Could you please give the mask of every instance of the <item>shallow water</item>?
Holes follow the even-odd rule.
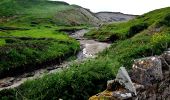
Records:
[[[77,59],[74,61],[66,61],[59,65],[57,65],[41,69],[36,70],[32,72],[26,73],[25,74],[13,77],[9,77],[2,79],[0,79],[0,91],[4,89],[13,88],[17,87],[23,83],[27,80],[31,80],[34,79],[39,78],[47,74],[54,73],[62,70],[63,69],[68,68],[69,65],[74,62],[80,62],[86,59],[87,58],[92,58],[96,57],[96,54],[102,51],[106,48],[110,46],[110,44],[109,43],[99,42],[98,41],[85,39],[83,36],[87,31],[88,33],[88,30],[82,29],[84,30],[80,30],[74,33],[70,34],[70,37],[72,37],[76,39],[80,42],[81,46],[81,50],[77,55]]]

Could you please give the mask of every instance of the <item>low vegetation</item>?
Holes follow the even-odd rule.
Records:
[[[71,65],[69,69],[66,69],[55,74],[47,75],[42,78],[28,81],[23,84],[17,88],[6,90],[0,91],[0,99],[8,100],[33,99],[39,100],[54,99],[60,99],[58,98],[69,100],[67,99],[74,100],[79,100],[88,99],[88,97],[97,93],[101,91],[105,88],[105,84],[107,80],[114,78],[116,74],[119,67],[123,66],[130,70],[133,60],[142,57],[154,55],[161,54],[163,50],[167,49],[170,45],[170,39],[169,14],[170,8],[164,8],[150,12],[138,17],[135,19],[128,22],[120,23],[116,23],[108,25],[101,26],[99,29],[95,29],[86,34],[87,37],[96,39],[100,41],[109,41],[113,42],[110,48],[106,49],[105,51],[101,52],[97,58],[88,60],[80,64],[75,64]],[[41,52],[40,58],[48,57],[53,58],[53,54],[59,54],[54,51],[58,45],[64,48],[66,44],[72,43],[72,45],[66,45],[66,51],[71,48],[74,52],[77,48],[77,43],[72,40],[68,39],[64,39],[60,40],[60,38],[54,37],[55,33],[47,35],[45,40],[40,31],[38,35],[31,32],[36,30],[29,30],[22,32],[16,32],[8,33],[12,36],[23,37],[28,37],[32,36],[32,40],[28,44],[35,42],[35,44],[40,45],[36,49]],[[24,54],[28,54],[29,55],[35,52],[33,48],[29,47],[33,50],[18,51]],[[13,40],[7,39],[5,45],[14,41],[16,41],[12,44],[20,43],[21,39]],[[20,53],[14,51],[10,54],[16,56]],[[48,53],[43,54],[43,50],[51,52],[52,49],[52,55]],[[22,40],[22,44],[26,43],[30,40]],[[37,44],[36,39],[40,39]],[[50,44],[44,46],[44,44],[48,43]],[[28,35],[23,33],[28,32]],[[42,49],[39,50],[39,48],[44,48]],[[16,49],[18,47],[15,45]],[[36,53],[34,54],[40,54]]]
[[[169,8],[170,10],[169,6],[168,8],[159,9],[143,15],[139,16],[135,19],[128,21],[129,22],[115,23],[101,26],[99,29],[94,29],[88,33],[87,32],[86,37],[91,38],[98,39],[96,40],[103,41],[109,41],[113,42],[119,40],[123,40],[129,38],[142,31],[146,29],[154,24],[158,24],[155,26],[162,26],[161,23],[164,25],[169,22],[169,18],[168,16],[170,15],[169,12]]]
[[[70,5],[67,3],[59,1],[40,0],[1,0],[0,3],[0,25],[5,26],[3,25],[14,26],[28,26],[26,27],[33,26],[42,25],[53,24],[61,26],[71,26],[84,25],[88,25],[92,26],[98,24],[99,20],[93,15],[92,16],[91,12],[81,7]],[[95,20],[95,21],[92,20],[96,19]]]
[[[124,66],[128,69],[132,68],[131,67],[131,63],[132,63],[134,59],[146,56],[152,55],[159,54],[164,50],[170,45],[170,38],[168,29],[166,29],[167,31],[163,31],[159,33],[152,35],[143,32],[129,39],[118,41],[115,43],[113,43],[111,47],[103,52],[99,54],[99,57],[95,59],[87,61],[81,64],[74,64],[70,66],[70,68],[55,74],[45,76],[45,77],[36,80],[28,81],[21,86],[17,88],[8,90],[4,90],[0,92],[1,99],[39,99],[37,100],[44,99],[58,99],[60,98],[65,99],[69,99],[73,100],[78,99],[88,99],[88,97],[92,95],[102,91],[106,86],[106,81],[114,78],[120,66]]]
[[[68,69],[55,74],[45,76],[45,77],[36,80],[30,81],[28,81],[17,89],[13,89],[1,91],[0,95],[1,99],[38,99],[38,100],[42,99],[46,100],[47,99],[53,100],[54,99],[58,99],[60,98],[68,100],[68,99],[73,100],[82,99],[87,100],[89,96],[93,95],[94,93],[99,92],[99,89],[105,89],[103,88],[107,85],[105,84],[100,84],[102,83],[113,77],[113,75],[111,72],[112,69],[108,67],[105,66],[109,64],[107,62],[99,63],[99,61],[95,60],[77,65],[73,65],[69,67],[72,67]]]
[[[33,29],[21,31],[19,30],[12,31],[0,32],[1,35],[3,39],[1,39],[0,54],[0,76],[2,77],[10,75],[13,75],[17,73],[24,72],[30,70],[36,69],[40,67],[40,63],[41,65],[43,64],[48,65],[49,62],[54,63],[60,63],[61,61],[69,56],[76,54],[76,53],[79,49],[79,43],[75,40],[71,38],[67,37],[69,36],[63,33],[59,32],[58,32],[53,29],[40,28],[38,29]]]
[[[6,43],[4,39],[0,39],[0,46],[6,45],[4,44]]]

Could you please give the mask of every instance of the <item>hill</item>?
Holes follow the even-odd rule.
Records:
[[[164,23],[168,24],[168,16],[170,7],[167,8],[159,9],[143,15],[139,16],[138,17],[127,22],[117,23],[110,24],[108,25],[104,25],[98,29],[95,29],[90,32],[87,34],[85,35],[88,37],[94,38],[100,41],[111,41],[113,42],[117,40],[121,40],[132,37],[138,33],[146,29],[152,30],[158,29],[156,28],[162,24],[160,23]]]
[[[106,23],[107,22],[111,22],[109,23],[113,22],[116,22],[127,21],[131,19],[133,19],[137,16],[135,15],[125,14],[118,12],[99,12],[94,14],[103,22]]]
[[[68,3],[57,1],[39,0],[1,0],[0,3],[1,8],[0,11],[0,24],[12,25],[20,24],[21,26],[24,25],[31,26],[39,24],[46,24],[65,25],[96,25],[100,22],[99,19],[94,16],[90,11],[83,8],[79,6],[71,5],[68,4]]]
[[[59,98],[66,99],[79,100],[85,99],[87,100],[90,96],[95,94],[101,91],[105,88],[105,84],[107,80],[114,78],[119,68],[122,66],[126,67],[126,69],[130,69],[132,65],[134,59],[145,57],[153,55],[159,55],[165,50],[170,47],[170,12],[169,14],[170,8],[168,7],[166,8],[158,9],[145,14],[127,22],[119,23],[115,23],[107,25],[104,25],[97,29],[93,29],[93,30],[86,34],[86,37],[95,39],[101,41],[107,41],[112,42],[112,46],[103,52],[99,54],[97,58],[89,60],[80,64],[74,64],[68,69],[66,69],[61,72],[54,74],[45,76],[42,78],[35,80],[28,81],[18,88],[0,91],[0,95],[1,99],[36,99],[40,100],[53,99],[61,99]],[[3,40],[2,43],[3,45]]]
[[[89,10],[76,5],[71,5],[65,2],[59,1],[37,0],[1,0],[0,3],[0,42],[0,50],[1,48],[0,55],[1,53],[0,60],[0,78],[7,76],[25,72],[25,71],[37,69],[37,65],[45,63],[44,65],[50,62],[57,60],[56,63],[60,59],[66,58],[67,55],[72,56],[71,53],[75,54],[79,49],[79,43],[61,31],[68,31],[77,30],[88,27],[93,26],[98,26],[101,20],[96,17],[94,13]],[[54,50],[56,45],[62,48],[66,46],[63,51],[59,50]]]
[[[80,14],[79,10],[84,8],[76,8],[64,2],[55,2],[43,0],[1,0],[0,3],[0,41],[0,78],[16,75],[23,73],[27,71],[31,71],[37,69],[39,69],[38,65],[43,65],[40,67],[45,67],[53,63],[60,63],[61,59],[65,59],[76,54],[79,49],[79,43],[75,39],[71,38],[66,34],[60,31],[60,29],[66,29],[68,25],[72,25],[72,21],[67,21],[71,19],[63,19],[61,16],[65,16],[69,13],[72,19],[71,11],[76,11],[74,12]],[[83,23],[85,24],[79,16],[77,21],[79,24],[78,19],[82,21],[82,25]],[[68,29],[75,29],[80,27],[73,27],[73,26]],[[56,14],[57,13],[61,15],[55,18]],[[66,23],[63,20],[59,21],[60,19],[67,20]],[[58,25],[66,25],[64,26],[56,26]],[[88,21],[84,21],[89,24]],[[74,14],[78,16],[78,14]],[[77,17],[73,16],[73,17],[77,18]],[[63,14],[60,13],[63,12]],[[82,17],[85,18],[87,17]]]
[[[71,5],[65,2],[58,1],[38,0],[2,0],[0,3],[1,8],[0,11],[0,25],[15,26],[33,26],[41,24],[58,25],[62,26],[65,25],[69,26],[84,25],[97,26],[102,22],[106,23],[111,22],[126,21],[134,18],[135,16],[121,13],[109,12],[104,12],[94,13],[89,10],[77,5]]]

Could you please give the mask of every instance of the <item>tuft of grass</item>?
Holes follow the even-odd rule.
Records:
[[[0,46],[2,46],[6,44],[5,40],[4,39],[0,39]]]

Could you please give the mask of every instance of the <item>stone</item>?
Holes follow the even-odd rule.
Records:
[[[16,79],[12,77],[7,81],[12,82]]]
[[[125,88],[132,92],[136,95],[137,95],[136,90],[131,80],[131,78],[130,78],[128,73],[124,67],[120,67],[120,68],[117,75],[115,80],[119,82],[120,84],[124,86],[124,88]]]
[[[139,84],[135,83],[133,83],[134,86],[136,90],[137,91],[141,90],[145,88],[144,85]]]
[[[127,72],[125,68],[123,67],[120,68],[117,75],[115,80],[109,80],[107,83],[107,89],[103,92],[100,93],[90,98],[89,100],[170,100],[170,71],[168,70],[170,61],[170,51],[166,51],[165,53],[159,56],[146,57],[141,59],[136,59],[134,62],[132,69],[129,74]],[[167,68],[162,68],[165,66]],[[130,78],[129,76],[130,74]],[[136,90],[136,94],[135,92]]]
[[[125,98],[129,98],[133,96],[132,95],[131,93],[124,93],[126,94],[121,94],[121,96]]]
[[[126,90],[122,90],[120,91],[114,91],[112,96],[118,99],[115,100],[125,100],[129,99],[133,97],[132,93]]]
[[[156,56],[152,56],[154,57],[148,57],[140,59],[135,60],[133,65],[132,68],[131,79],[135,82],[143,85],[150,86],[158,81],[163,79],[162,68],[162,64],[160,58]]]
[[[49,71],[56,69],[55,67],[47,67],[46,69]]]
[[[108,81],[107,82],[107,89],[105,90],[111,91],[115,91],[123,88],[125,87],[121,85],[118,81],[114,80],[110,80]]]
[[[107,90],[111,91],[113,87],[112,88],[113,85],[112,84],[116,81],[114,80],[108,80],[107,83]]]
[[[160,57],[161,61],[162,59],[162,64],[163,70],[170,70],[170,51],[165,51]]]

